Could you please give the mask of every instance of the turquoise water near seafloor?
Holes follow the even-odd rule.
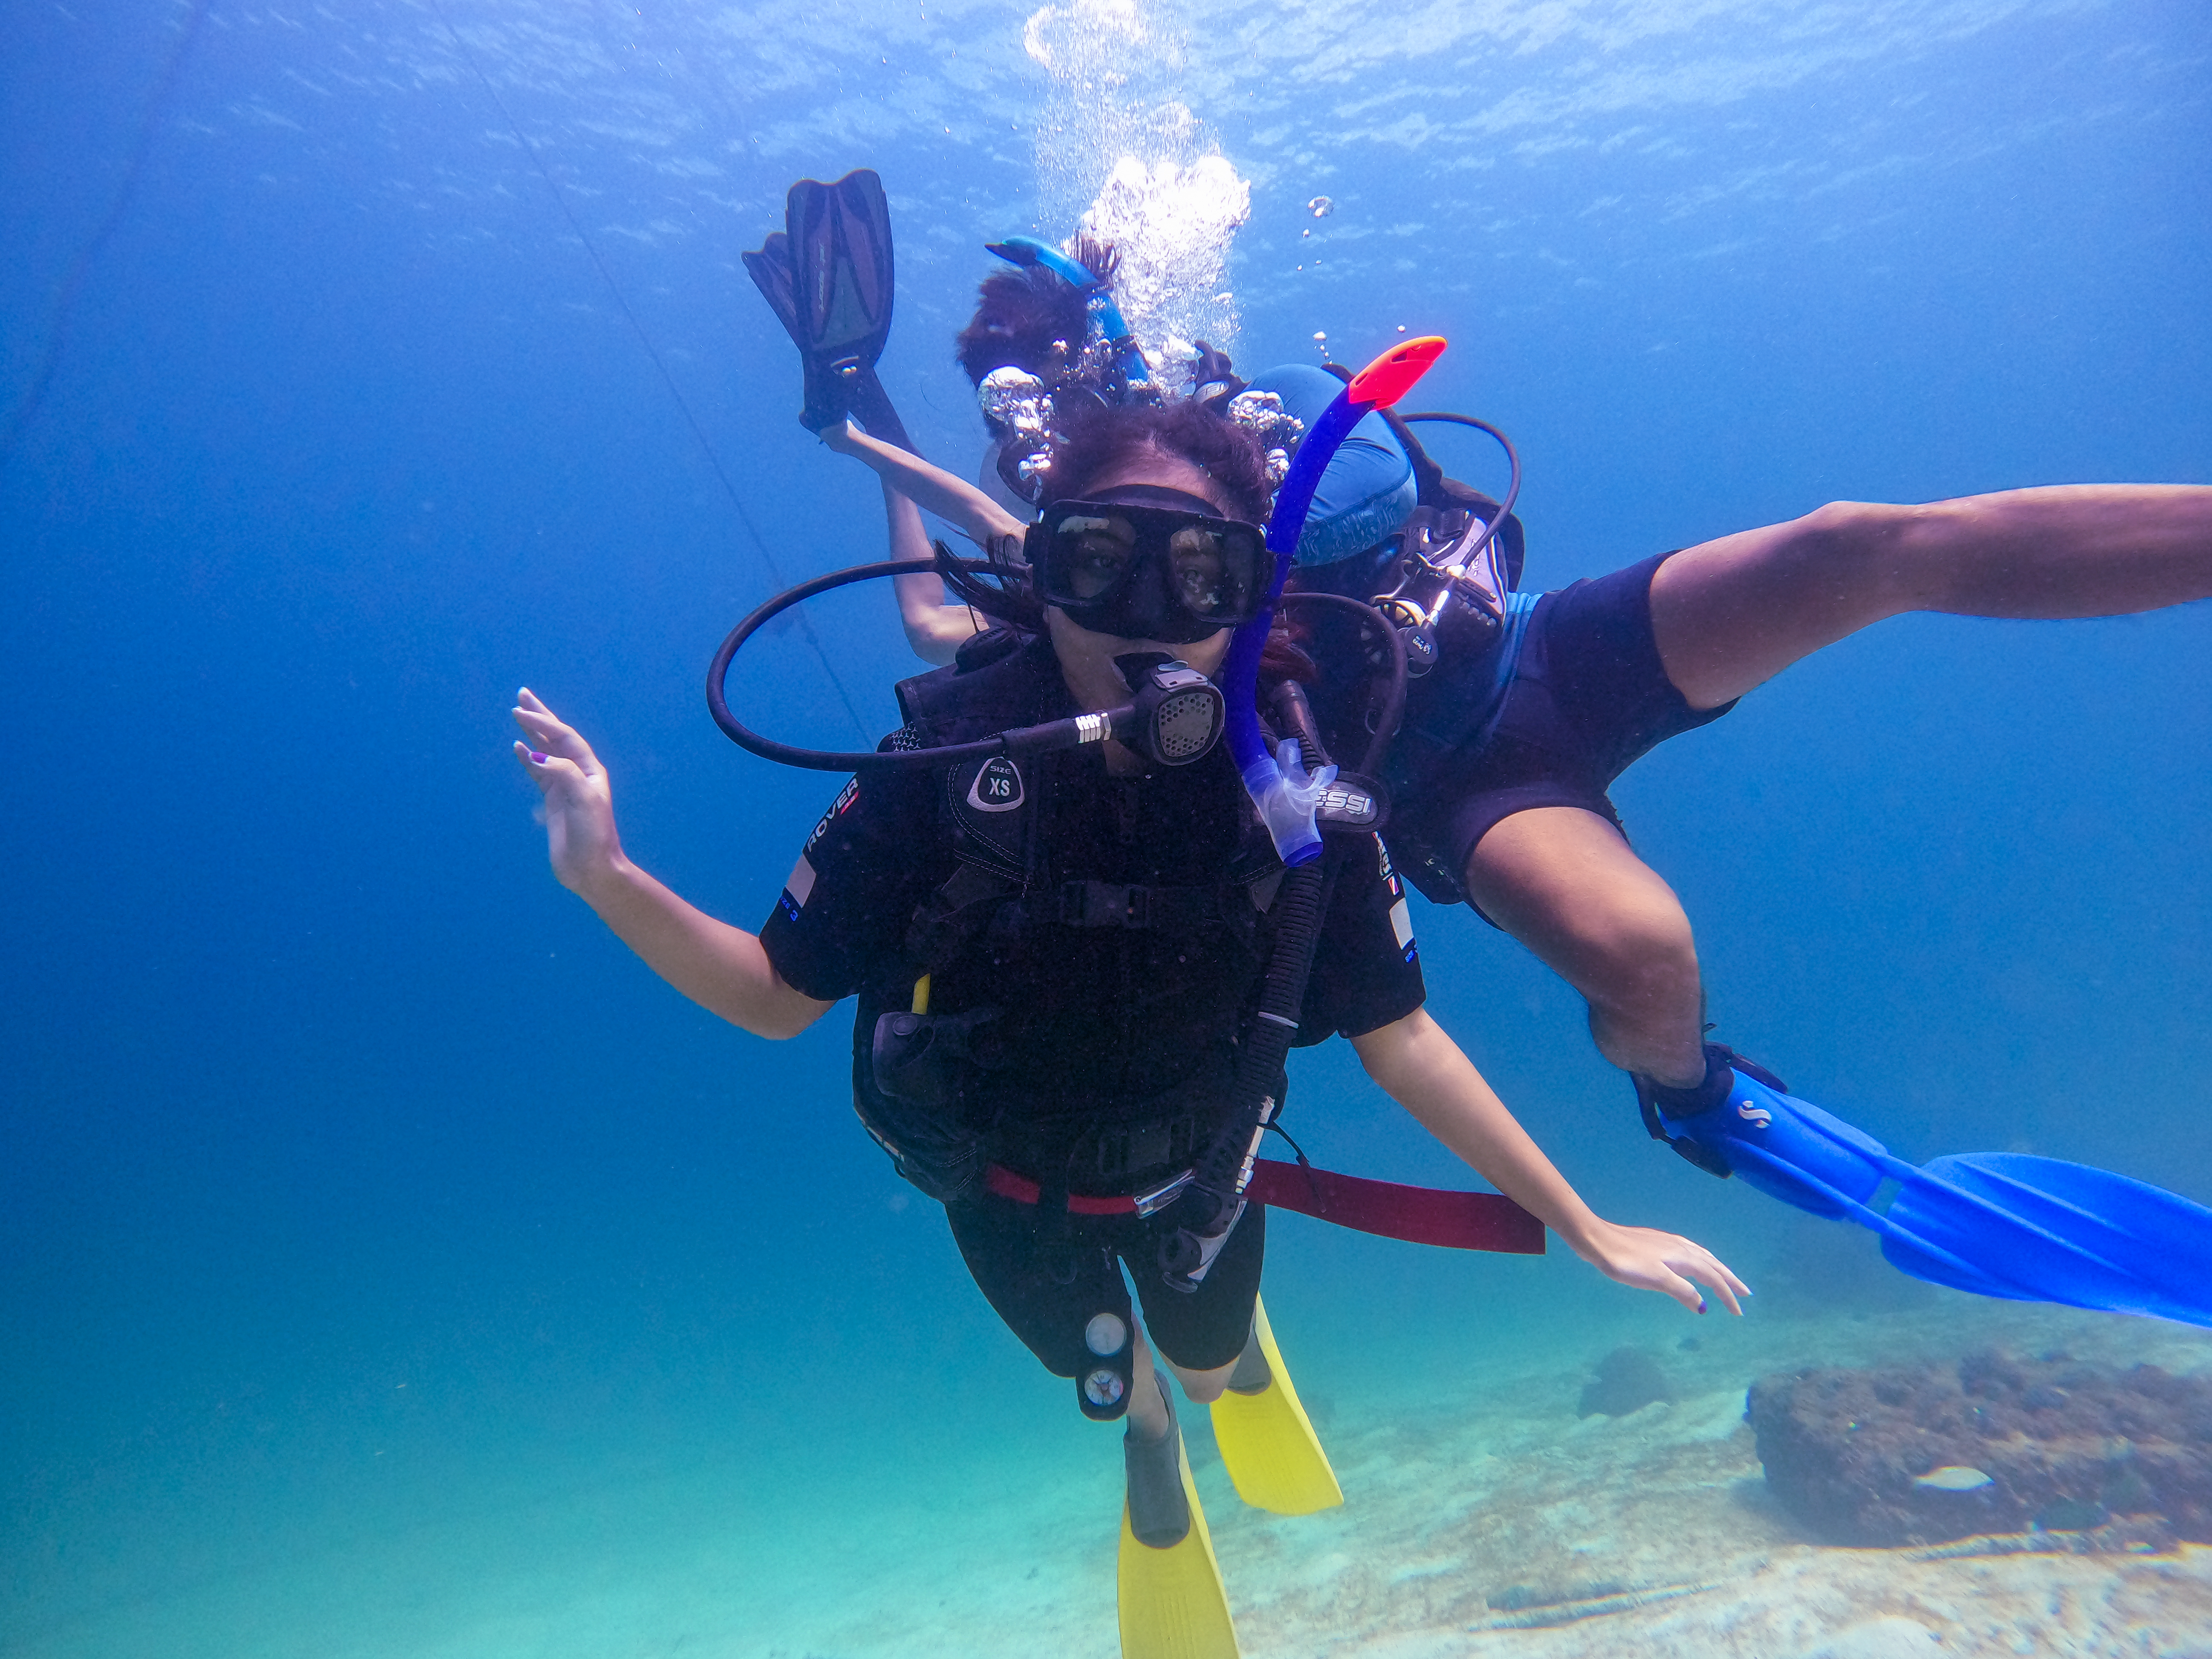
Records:
[[[926,451],[964,469],[981,430],[948,347],[998,236],[1064,234],[1125,153],[1209,184],[1164,231],[1164,276],[1218,276],[1181,301],[1250,368],[1437,331],[1454,341],[1422,401],[1495,419],[1522,447],[1533,587],[1845,499],[1916,501],[2049,481],[2211,481],[2212,22],[2181,3],[1967,1],[1838,10],[1741,0],[1439,9],[1243,5],[374,3],[19,6],[0,48],[8,259],[0,262],[0,704],[9,711],[0,964],[0,1651],[14,1656],[1110,1654],[1119,1454],[981,1305],[930,1206],[898,1183],[848,1115],[843,1020],[777,1047],[725,1029],[653,980],[550,878],[504,712],[526,682],[583,726],[611,767],[632,854],[718,914],[757,924],[832,783],[743,757],[705,720],[698,681],[721,631],[779,582],[874,555],[876,493],[798,428],[792,353],[740,270],[796,177],[878,167],[897,217],[901,292],[884,379]],[[1820,1547],[1765,1498],[1739,1410],[1764,1371],[2012,1346],[2203,1370],[2212,1339],[2181,1327],[1979,1303],[1898,1279],[1860,1234],[1808,1221],[1652,1149],[1563,987],[1470,914],[1418,909],[1432,1006],[1600,1211],[1706,1241],[1762,1292],[1740,1325],[1611,1285],[1577,1263],[1425,1253],[1284,1218],[1271,1238],[1268,1305],[1351,1501],[1304,1522],[1240,1510],[1194,1413],[1185,1421],[1248,1652],[1286,1655],[2212,1652],[2212,1554],[1942,1559]],[[1628,773],[1614,798],[1696,921],[1720,1034],[1909,1155],[2007,1146],[2107,1165],[2212,1201],[2208,612],[2093,623],[1890,622],[1803,665]],[[889,726],[906,654],[880,594],[823,602],[836,679],[787,632],[740,688],[774,729],[834,744]],[[1401,1178],[1454,1175],[1336,1047],[1298,1060],[1297,1127],[1324,1163]],[[1620,1420],[1574,1415],[1590,1364],[1624,1342],[1658,1354],[1680,1398]],[[1222,205],[1218,155],[1249,200],[1218,274],[1196,233]],[[1490,455],[1447,451],[1494,489]]]

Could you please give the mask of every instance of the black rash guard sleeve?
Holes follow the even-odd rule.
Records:
[[[811,834],[759,937],[770,962],[783,981],[806,995],[827,1001],[842,1000],[902,969],[905,934],[915,908],[945,874],[931,854],[935,845],[934,772],[904,770],[851,778]]]
[[[1328,856],[1336,866],[1320,943],[1308,986],[1296,1043],[1302,1046],[1322,1042],[1333,1034],[1356,1037],[1400,1020],[1424,1006],[1425,993],[1404,889],[1379,836],[1332,836]]]

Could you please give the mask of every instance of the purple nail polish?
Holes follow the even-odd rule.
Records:
[[[532,750],[529,752],[531,760],[535,763],[543,764],[548,761],[548,755],[538,751]]]

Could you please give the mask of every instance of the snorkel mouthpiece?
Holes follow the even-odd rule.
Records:
[[[1260,659],[1319,483],[1328,462],[1360,419],[1374,409],[1389,407],[1409,391],[1447,347],[1442,337],[1421,337],[1401,343],[1372,361],[1334,398],[1305,434],[1278,492],[1265,538],[1276,562],[1266,601],[1233,637],[1221,679],[1228,706],[1228,739],[1245,786],[1285,866],[1297,866],[1317,857],[1322,848],[1314,806],[1334,768],[1308,776],[1295,742],[1285,743],[1279,761],[1267,750],[1256,710],[1256,684]]]

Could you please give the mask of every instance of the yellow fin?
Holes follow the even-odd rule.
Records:
[[[1209,1407],[1217,1443],[1239,1496],[1248,1504],[1277,1515],[1303,1515],[1342,1504],[1342,1492],[1294,1388],[1274,1340],[1263,1307],[1255,1301],[1255,1330],[1273,1378],[1268,1387],[1254,1395],[1226,1392]]]
[[[1117,1575],[1121,1645],[1123,1659],[1237,1659],[1240,1653],[1223,1583],[1187,1458],[1178,1449],[1181,1478],[1191,1513],[1191,1529],[1179,1543],[1163,1550],[1148,1547],[1133,1536],[1125,1502]]]

